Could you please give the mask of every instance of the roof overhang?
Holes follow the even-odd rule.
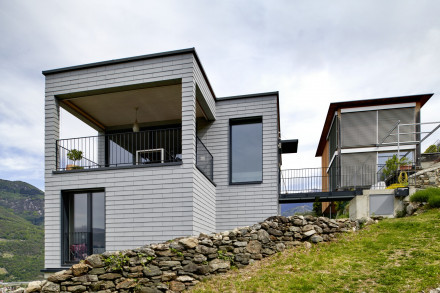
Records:
[[[333,118],[335,114],[339,109],[348,108],[375,106],[407,103],[416,102],[420,103],[420,108],[433,96],[433,92],[429,94],[415,95],[393,97],[361,100],[351,101],[332,103],[330,104],[319,142],[315,157],[321,157],[325,147],[327,134],[330,128]]]
[[[209,81],[195,48],[188,48],[184,49],[164,52],[151,54],[143,55],[138,56],[111,60],[91,63],[87,64],[80,65],[61,68],[49,70],[42,71],[42,74],[46,76],[54,74],[67,72],[77,70],[87,69],[104,66],[119,64],[129,62],[144,60],[163,57],[171,56],[188,54],[192,54],[200,68],[201,71],[210,91],[215,100],[216,96]]]

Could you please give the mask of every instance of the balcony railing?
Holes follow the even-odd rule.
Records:
[[[196,165],[201,172],[208,178],[212,181],[213,181],[213,157],[212,155],[207,148],[199,138],[197,136],[196,141],[197,139],[196,148]]]
[[[62,171],[76,169],[88,169],[108,167],[118,167],[147,164],[177,162],[181,161],[182,156],[181,135],[181,128],[168,128],[136,132],[109,134],[96,136],[66,139],[61,139],[56,141],[57,156],[57,170]]]
[[[325,192],[344,191],[360,189],[381,189],[393,184],[398,183],[407,184],[412,179],[411,174],[415,173],[415,166],[408,170],[399,169],[384,175],[382,171],[377,171],[377,165],[364,165],[360,166],[344,166],[340,168],[332,167],[309,168],[299,169],[290,169],[281,171],[280,194]]]

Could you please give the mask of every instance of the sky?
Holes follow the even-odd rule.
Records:
[[[41,71],[50,69],[179,49],[195,47],[217,97],[275,91],[279,91],[282,139],[299,139],[298,153],[284,156],[283,168],[319,167],[320,163],[315,154],[328,107],[331,102],[431,93],[435,94],[422,110],[422,122],[439,121],[440,93],[440,1],[434,0],[404,1],[361,1],[245,1],[241,0],[227,1],[111,1],[44,1],[0,0],[0,179],[27,181],[44,190],[44,78]],[[74,137],[88,135],[93,132],[79,125],[66,113],[62,112],[62,137]]]

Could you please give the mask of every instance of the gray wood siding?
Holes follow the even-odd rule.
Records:
[[[61,191],[70,189],[105,188],[106,196],[106,250],[119,250],[143,245],[147,243],[164,241],[176,237],[201,232],[212,232],[215,227],[215,187],[206,184],[205,178],[200,177],[195,169],[195,79],[194,58],[191,54],[164,57],[59,73],[46,76],[45,133],[45,244],[45,268],[61,267]],[[175,166],[112,170],[58,174],[51,174],[56,167],[56,151],[55,142],[59,137],[59,108],[55,95],[74,92],[173,79],[182,79],[182,149],[183,165]],[[200,87],[204,88],[203,82],[199,80]]]
[[[217,99],[216,108],[216,121],[209,123],[203,123],[199,126],[198,134],[214,157],[214,181],[217,185],[216,192],[216,230],[221,231],[233,228],[252,224],[278,213],[278,175],[277,158],[278,128],[276,95],[272,97],[264,97],[224,100]],[[263,184],[229,185],[229,120],[235,118],[263,116]]]
[[[194,172],[193,204],[194,235],[201,233],[209,234],[216,231],[216,187],[195,167]]]

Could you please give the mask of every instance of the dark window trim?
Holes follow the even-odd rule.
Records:
[[[63,267],[78,263],[79,262],[70,262],[65,260],[64,257],[64,250],[65,248],[64,237],[65,216],[66,216],[64,211],[65,203],[64,197],[67,195],[71,194],[80,193],[87,193],[88,195],[95,192],[103,192],[104,194],[104,208],[105,208],[106,199],[105,194],[105,188],[90,188],[86,189],[70,189],[62,190],[60,194],[61,198],[61,207],[60,211],[61,223],[60,230],[61,242],[60,240],[61,248],[61,252],[60,250],[61,256],[61,266],[64,266]],[[106,230],[106,214],[104,209],[104,230],[105,232]],[[106,233],[104,233],[104,244],[106,240]],[[89,210],[88,212],[88,218],[89,216]]]
[[[236,182],[232,182],[232,126],[237,125],[249,124],[262,123],[262,154],[261,152],[262,164],[264,163],[263,156],[264,152],[263,147],[263,139],[264,141],[263,132],[263,116],[250,116],[252,117],[247,117],[233,118],[229,119],[229,141],[228,145],[229,165],[229,185],[238,185],[255,184],[259,184],[263,183],[264,172],[263,171],[263,164],[262,167],[262,181],[254,181]]]

